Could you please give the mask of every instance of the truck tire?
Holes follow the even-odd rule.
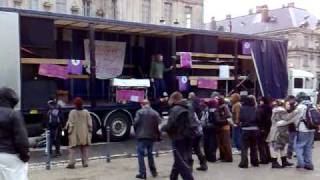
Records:
[[[92,120],[92,127],[93,125],[92,133],[92,142],[98,142],[102,140],[103,140],[102,135],[98,135],[97,132],[101,127],[100,128],[100,124],[99,120],[95,114],[90,113]]]
[[[106,137],[103,139],[107,139],[106,131],[108,126],[110,127],[110,140],[113,141],[123,141],[128,139],[130,135],[131,125],[132,125],[131,121],[129,117],[126,113],[121,111],[119,111],[112,113],[108,118],[104,124],[105,124],[105,127],[103,129],[103,135]]]

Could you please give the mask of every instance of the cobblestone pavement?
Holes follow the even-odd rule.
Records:
[[[320,144],[318,141],[315,145],[314,154],[315,171],[297,170],[295,168],[277,169],[271,169],[269,165],[262,165],[258,168],[240,169],[236,167],[241,158],[238,156],[234,156],[234,163],[223,163],[219,162],[215,163],[210,163],[208,172],[199,172],[195,171],[195,179],[200,180],[257,180],[273,180],[277,179],[282,180],[316,180],[320,179]],[[75,170],[64,169],[65,164],[52,167],[52,171],[44,170],[44,167],[31,167],[29,174],[30,176],[30,180],[101,180],[109,179],[114,180],[134,180],[137,172],[137,158],[124,158],[120,159],[113,159],[111,163],[108,163],[104,160],[96,160],[90,161],[90,168],[82,168],[80,164],[78,164]],[[168,179],[172,163],[172,154],[169,153],[156,158],[156,161],[159,173],[159,178],[152,178],[149,173],[148,179],[157,179],[159,180]]]

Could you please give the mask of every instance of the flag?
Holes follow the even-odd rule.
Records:
[[[187,76],[177,76],[177,77],[179,84],[179,91],[187,91],[189,87],[188,79]]]
[[[80,75],[82,74],[83,66],[83,62],[80,60],[68,60],[68,73],[71,74],[76,74]]]
[[[213,90],[218,89],[218,82],[219,81],[210,79],[204,78],[199,78],[197,82],[198,88],[208,89],[212,89]]]
[[[66,66],[55,65],[51,64],[40,64],[38,74],[44,76],[50,77],[54,77],[63,79],[67,79],[68,71]]]

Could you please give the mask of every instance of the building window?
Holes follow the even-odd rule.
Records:
[[[5,7],[9,6],[8,5],[8,1],[6,0],[0,0],[0,6]]]
[[[301,78],[294,78],[294,88],[299,88],[299,89],[303,88],[303,79]]]
[[[142,22],[145,23],[150,23],[151,21],[151,0],[143,0],[142,3]]]
[[[111,0],[111,4],[110,11],[111,12],[110,17],[113,19],[117,19],[117,0]]]
[[[86,16],[91,16],[91,0],[83,0],[83,15]]]
[[[66,13],[67,9],[67,5],[66,0],[56,0],[56,12],[59,13]]]
[[[191,28],[192,26],[192,7],[186,6],[185,9],[185,24],[187,28]]]
[[[304,55],[303,62],[303,66],[305,67],[309,67],[310,66],[309,62],[308,55]]]
[[[39,6],[39,0],[29,0],[29,8],[32,10],[38,10]]]
[[[317,57],[317,62],[316,64],[319,68],[320,66],[320,56]]]
[[[309,37],[308,36],[304,36],[304,48],[308,48],[309,46]]]
[[[165,23],[169,25],[172,24],[172,9],[173,11],[172,7],[172,3],[170,3],[166,2],[165,4],[164,2],[164,7],[163,11]]]

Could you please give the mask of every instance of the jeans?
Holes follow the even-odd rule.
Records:
[[[61,135],[62,131],[60,127],[55,127],[57,128],[50,128],[50,144],[49,146],[50,150],[50,154],[52,154],[52,145],[56,146],[55,147],[55,152],[56,154],[60,154],[60,149],[61,139]]]
[[[153,156],[153,140],[145,139],[139,139],[137,142],[137,151],[138,157],[139,169],[139,173],[142,175],[146,175],[146,168],[144,160],[145,152],[145,150],[147,150],[147,154],[149,166],[150,171],[154,172],[156,171],[155,164]]]
[[[297,132],[289,132],[289,141],[288,145],[287,154],[288,156],[292,156],[293,152],[295,151],[295,147],[296,141]]]
[[[156,99],[161,97],[164,91],[165,93],[166,91],[166,85],[164,80],[162,79],[154,79],[155,91],[155,95],[154,95]]]
[[[296,150],[297,160],[298,161],[297,165],[300,167],[312,167],[313,169],[312,156],[312,148],[314,140],[314,132],[297,132],[296,146]]]
[[[240,151],[241,151],[241,127],[237,126],[238,127],[233,127],[232,130],[232,144],[233,148],[235,148]]]
[[[258,145],[258,149],[260,161],[261,164],[266,164],[270,162],[271,160],[271,156],[269,144],[266,141],[266,140],[268,136],[269,132],[261,130],[260,130],[257,141]]]
[[[217,142],[215,128],[213,127],[204,127],[203,130],[204,135],[203,138],[204,148],[204,152],[206,159],[210,162],[215,162],[217,160],[216,157],[216,152],[218,147]]]
[[[242,133],[242,144],[241,159],[240,166],[248,166],[248,149],[250,149],[250,161],[253,166],[254,164],[254,166],[259,164],[258,159],[257,148],[257,144],[258,130],[243,130]]]
[[[182,139],[173,140],[172,142],[174,159],[174,162],[170,176],[170,180],[178,180],[178,176],[180,175],[181,176],[183,180],[194,180],[192,173],[191,165],[193,161],[192,158],[192,140],[189,138],[184,138]]]

